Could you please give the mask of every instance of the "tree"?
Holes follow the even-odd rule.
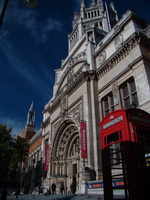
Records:
[[[26,157],[28,154],[28,149],[29,147],[28,140],[19,136],[16,136],[18,137],[14,139],[14,144],[13,155],[13,159],[12,164],[15,165],[18,163],[21,163],[25,161]]]
[[[15,139],[11,137],[11,133],[12,129],[11,128],[7,128],[6,125],[0,125],[0,173],[0,180],[3,181],[10,179],[10,176],[11,172],[16,172],[16,170],[22,162],[24,162],[26,157],[28,154],[28,149],[29,145],[27,140],[26,139],[19,136],[18,135]]]
[[[12,143],[12,139],[10,134],[12,129],[10,127],[9,129],[5,126],[7,125],[0,125],[0,173],[1,171],[0,176],[0,180],[6,180],[8,175],[9,164],[10,160],[10,151]]]

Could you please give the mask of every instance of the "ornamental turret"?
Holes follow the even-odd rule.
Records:
[[[87,42],[89,41],[89,40],[94,42],[95,43],[99,43],[104,36],[109,32],[110,32],[113,27],[118,21],[118,16],[117,12],[113,3],[112,3],[108,6],[106,1],[104,5],[103,0],[91,0],[91,4],[89,7],[86,3],[86,1],[82,0],[81,3],[80,13],[75,13],[74,16],[73,25],[73,29],[71,33],[68,37],[69,51],[70,53],[75,50],[79,43],[84,40],[85,37]]]

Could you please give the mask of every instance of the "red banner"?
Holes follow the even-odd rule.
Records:
[[[83,159],[87,158],[87,135],[86,126],[86,122],[80,122],[80,139],[81,153],[81,158],[85,158]]]
[[[45,147],[45,161],[44,170],[47,171],[48,171],[49,167],[49,161],[50,157],[49,159],[50,153],[50,149],[48,143]]]

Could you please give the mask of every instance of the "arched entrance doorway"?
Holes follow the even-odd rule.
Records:
[[[79,172],[80,162],[79,139],[79,133],[77,125],[71,120],[65,120],[59,127],[56,132],[54,140],[53,140],[51,156],[52,160],[51,165],[51,182],[55,182],[57,185],[57,190],[59,189],[59,185],[63,182],[65,187],[68,193],[70,190],[70,186],[73,182],[77,187],[79,181],[78,170]]]

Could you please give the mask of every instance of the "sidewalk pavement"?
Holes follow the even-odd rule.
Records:
[[[34,194],[29,194],[27,195],[19,195],[17,199],[16,198],[16,196],[7,196],[7,200],[100,200],[104,200],[102,195],[101,195],[85,194],[87,195],[83,194],[74,195],[72,194],[60,194],[50,195]]]

